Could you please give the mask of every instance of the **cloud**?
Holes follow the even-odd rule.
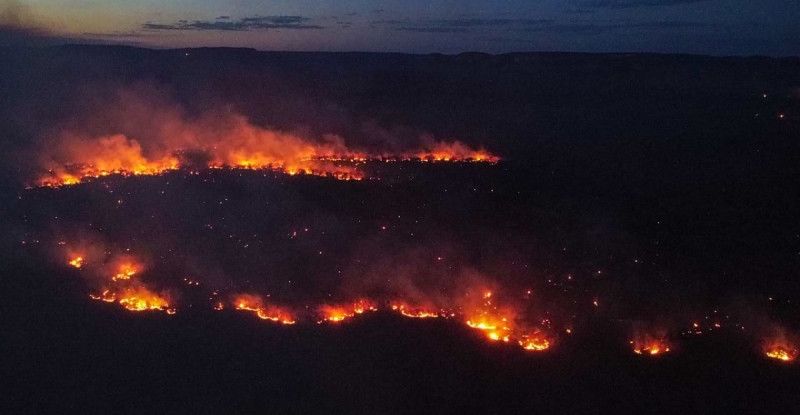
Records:
[[[528,32],[542,32],[585,35],[613,32],[618,32],[646,30],[667,30],[698,29],[709,28],[711,25],[696,22],[674,21],[651,21],[649,22],[638,22],[634,23],[624,22],[578,22],[543,26],[529,29]]]
[[[126,32],[114,31],[112,32],[82,32],[81,35],[86,37],[99,38],[121,38],[142,37],[146,35],[136,32]]]
[[[579,2],[582,7],[606,8],[611,9],[620,9],[640,7],[667,6],[690,4],[704,2],[710,0],[588,0]]]
[[[550,24],[555,21],[551,19],[504,19],[496,18],[492,19],[480,18],[465,18],[461,19],[429,19],[413,21],[414,20],[382,20],[370,22],[373,24],[389,26],[393,26],[395,30],[402,31],[409,31],[425,33],[468,33],[472,28],[507,27],[529,27]]]
[[[469,31],[466,28],[452,27],[423,27],[405,26],[401,26],[394,29],[398,31],[403,31],[423,33],[465,33]]]
[[[47,28],[46,22],[29,6],[14,0],[0,0],[0,47],[15,47],[19,46],[34,47],[58,45],[68,43],[87,43],[84,39],[56,33]]]
[[[5,0],[6,1],[0,1],[0,27],[11,29],[11,28],[22,29],[29,29],[38,25],[37,21],[29,7],[18,2]]]
[[[265,30],[274,29],[321,29],[324,27],[306,23],[312,19],[306,17],[298,16],[292,16],[279,15],[275,16],[260,16],[248,17],[237,20],[233,20],[228,16],[220,16],[213,21],[193,20],[195,21],[179,20],[170,24],[164,24],[148,22],[141,25],[142,29],[160,31],[164,30],[229,31]]]
[[[16,1],[0,1],[0,46],[5,45],[20,44],[29,43],[38,39],[47,37],[49,34],[41,25],[29,7]]]
[[[595,10],[591,9],[567,9],[565,12],[568,14],[591,14],[595,13]]]

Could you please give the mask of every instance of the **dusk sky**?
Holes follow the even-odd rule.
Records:
[[[139,1],[105,0],[36,0],[0,1],[0,45],[28,41],[114,43],[161,48],[213,46],[250,47],[262,50],[425,52],[456,53],[470,51],[497,53],[520,51],[636,52],[693,53],[716,55],[800,55],[800,3],[796,0],[530,0],[526,1],[438,0],[375,1],[355,0],[318,1],[298,0],[261,1],[250,0],[218,1],[205,0]]]

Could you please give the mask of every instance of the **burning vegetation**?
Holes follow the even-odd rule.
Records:
[[[266,304],[259,296],[248,294],[237,295],[233,302],[236,310],[240,310],[253,312],[261,319],[288,325],[295,324],[296,320],[292,313],[285,308]],[[219,302],[213,307],[217,310],[221,310],[225,307],[223,303]]]
[[[117,303],[129,311],[162,311],[168,314],[176,314],[176,309],[170,305],[168,298],[165,294],[152,291],[141,282],[134,279],[137,273],[144,268],[143,264],[132,261],[129,257],[111,259],[102,269],[111,269],[110,276],[105,278],[101,276],[94,279],[103,287],[98,294],[89,294],[90,299],[110,303]],[[69,261],[69,265],[82,269],[83,257],[77,257]]]
[[[498,162],[497,156],[481,148],[475,148],[459,141],[443,141],[422,135],[402,146],[391,145],[390,140],[370,146],[348,146],[342,137],[334,134],[317,134],[288,132],[253,124],[248,118],[230,110],[214,110],[191,116],[159,92],[145,88],[118,91],[116,99],[88,112],[83,120],[50,131],[39,153],[38,170],[33,185],[57,187],[77,184],[90,179],[113,175],[129,176],[158,175],[174,170],[229,169],[263,170],[295,175],[299,174],[325,176],[343,180],[357,180],[365,178],[363,169],[364,163],[405,161],[436,162]]]
[[[422,306],[399,300],[381,302],[363,298],[350,302],[321,304],[313,308],[314,312],[300,311],[265,300],[264,296],[246,293],[230,295],[230,302],[214,300],[210,308],[220,311],[230,308],[239,311],[252,312],[260,319],[291,326],[301,320],[335,324],[383,309],[407,318],[419,319],[434,318],[461,320],[468,326],[484,333],[488,340],[517,344],[527,351],[543,351],[550,347],[552,341],[540,328],[524,329],[515,321],[515,312],[510,306],[497,306],[494,292],[485,290],[480,292],[477,304],[467,292],[462,301],[456,301],[450,308],[437,308],[431,305]],[[173,315],[177,312],[167,295],[153,291],[140,280],[140,274],[145,268],[144,263],[127,256],[109,259],[101,268],[111,275],[100,279],[103,289],[97,294],[89,294],[90,299],[110,303],[116,303],[130,311],[160,311]],[[76,257],[68,262],[72,267]],[[219,294],[215,290],[211,296],[215,297]],[[87,273],[93,270],[83,269]]]
[[[230,169],[263,170],[293,175],[301,174],[323,176],[343,180],[360,180],[365,178],[362,166],[369,162],[471,162],[496,163],[500,158],[484,150],[472,148],[460,142],[431,142],[420,149],[393,153],[352,151],[346,147],[340,137],[330,138],[328,142],[318,143],[296,136],[258,128],[238,118],[230,130],[221,131],[219,137],[210,144],[210,138],[200,138],[206,135],[190,131],[183,133],[190,138],[146,148],[138,141],[121,134],[89,138],[67,135],[43,156],[44,172],[36,181],[36,186],[57,187],[78,184],[87,180],[113,175],[126,176],[151,176],[181,169],[191,171],[203,169]]]
[[[767,357],[786,362],[791,362],[795,360],[800,353],[798,349],[795,336],[790,338],[784,327],[775,326],[773,328],[774,334],[766,340],[763,347],[763,351]]]
[[[69,260],[69,265],[70,265],[76,268],[80,268],[83,266],[83,262],[84,260],[82,256],[77,256]]]
[[[361,299],[351,304],[333,305],[322,305],[318,307],[318,312],[321,318],[317,323],[322,323],[326,322],[337,323],[364,313],[367,312],[373,312],[378,310],[377,306],[371,301],[365,299]]]
[[[103,131],[60,132],[41,154],[37,186],[54,187],[73,185],[107,176],[155,176],[179,170],[195,175],[202,170],[221,175],[229,171],[262,171],[293,175],[323,176],[341,180],[367,179],[368,163],[496,163],[500,159],[488,151],[456,141],[450,142],[426,139],[402,149],[366,150],[349,146],[338,136],[308,137],[257,126],[241,116],[228,114],[188,121],[181,114],[149,114],[157,121],[145,130],[130,127],[133,123]],[[522,296],[510,295],[516,288],[508,287],[488,276],[485,268],[480,278],[461,281],[458,275],[445,277],[457,282],[446,290],[439,286],[427,287],[379,286],[377,295],[368,290],[354,292],[352,296],[336,295],[300,302],[273,300],[268,291],[247,286],[230,285],[208,297],[205,306],[217,311],[249,312],[264,321],[287,325],[307,323],[338,324],[379,311],[394,313],[405,318],[446,320],[465,325],[486,340],[534,352],[550,350],[558,341],[555,333],[571,334],[575,328],[575,311],[537,309],[531,289],[526,288]],[[185,288],[177,289],[151,275],[150,262],[128,255],[115,255],[104,247],[102,255],[75,245],[67,256],[67,264],[90,278],[94,289],[89,298],[100,302],[114,303],[132,312],[157,311],[173,315],[183,299],[180,290],[201,285],[195,278],[183,278]],[[674,346],[666,331],[654,331],[651,326],[636,329],[629,343],[634,354],[655,356],[670,352]],[[786,361],[794,360],[799,352],[787,342],[774,342],[763,350],[768,357]],[[595,294],[585,290],[583,299],[569,298],[575,304],[584,304],[594,313],[602,313],[606,306]],[[562,280],[547,278],[547,288],[570,294],[574,282],[571,274]],[[229,230],[225,232],[228,239],[237,241],[243,249],[264,241],[256,234],[250,240]],[[290,240],[302,244],[309,233],[307,226],[287,230]],[[722,328],[714,315],[707,328],[695,322],[690,332],[694,335]],[[226,229],[228,212],[221,209],[222,218],[217,222],[204,222],[203,229]],[[416,221],[403,230],[404,237],[413,238],[425,228]],[[123,198],[113,185],[105,188],[120,205]],[[381,233],[389,233],[392,228],[382,216]],[[432,274],[449,272],[451,268],[437,269]],[[442,256],[436,255],[436,263],[448,262]],[[479,186],[471,184],[471,192],[479,193]],[[595,270],[592,278],[600,278],[603,273]],[[314,255],[324,255],[315,245]],[[218,202],[221,206],[229,201],[226,197]],[[495,192],[491,185],[484,191]]]
[[[776,346],[768,349],[765,353],[767,357],[784,361],[793,361],[796,357],[798,353],[796,349],[787,349],[780,346]]]
[[[445,299],[444,303],[411,301],[397,298],[393,300],[362,297],[350,302],[335,302],[297,308],[272,302],[269,295],[246,293],[226,295],[229,301],[222,301],[218,291],[212,291],[209,308],[218,311],[229,309],[254,313],[259,319],[284,325],[292,325],[300,323],[340,324],[354,318],[379,311],[394,313],[405,318],[450,320],[460,322],[482,334],[489,341],[517,345],[525,351],[539,352],[548,350],[553,346],[554,338],[549,319],[540,320],[540,324],[532,324],[522,316],[521,305],[509,300],[508,293],[499,293],[495,290],[473,288],[462,292],[460,296]],[[103,289],[89,295],[92,300],[118,304],[127,310],[137,312],[154,311],[176,314],[176,308],[169,295],[149,288],[141,277],[146,268],[144,262],[130,255],[112,256],[104,261],[96,259],[85,263],[86,255],[68,255],[67,264],[85,273],[96,273]],[[636,322],[629,345],[636,355],[655,356],[671,352],[674,344],[667,329],[652,330],[645,324]],[[781,328],[764,345],[763,352],[769,358],[787,362],[794,361],[800,352],[788,339]],[[693,322],[691,331],[682,333],[691,338],[701,329],[699,323]],[[721,331],[721,324],[710,318],[709,326]],[[193,287],[200,286],[197,281],[184,278],[184,282]],[[522,297],[528,301],[533,292],[527,289]],[[573,329],[568,325],[563,331],[570,335]],[[732,324],[735,329],[740,324]],[[715,310],[712,316],[719,314]]]
[[[634,353],[640,355],[648,355],[653,356],[671,352],[670,342],[668,338],[666,330],[660,330],[655,332],[636,331],[631,341],[629,342]]]

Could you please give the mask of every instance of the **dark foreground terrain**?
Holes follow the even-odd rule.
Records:
[[[0,230],[1,412],[6,413],[523,413],[549,412],[678,413],[794,413],[800,406],[800,365],[766,359],[762,345],[779,325],[796,344],[800,298],[800,60],[687,56],[546,54],[427,56],[372,54],[263,53],[249,50],[212,49],[159,51],[114,47],[0,49],[0,109],[3,221]],[[428,134],[484,147],[504,159],[498,164],[371,164],[367,171],[382,179],[357,182],[246,171],[172,172],[160,177],[110,177],[59,189],[34,188],[39,150],[63,127],[84,119],[122,89],[149,91],[182,107],[189,114],[231,107],[257,124],[310,135],[338,133],[352,146],[380,149]],[[525,313],[552,320],[553,346],[541,354],[486,340],[482,334],[451,320],[416,320],[380,311],[340,325],[275,325],[233,310],[213,311],[206,300],[209,290],[270,292],[287,305],[370,294],[386,276],[442,291],[458,285],[463,275],[477,274],[511,292],[531,288],[535,296]],[[196,291],[182,287],[177,315],[133,312],[88,298],[93,282],[66,265],[58,243],[100,239],[105,249],[147,255],[150,267],[143,278],[160,287],[176,289],[187,275],[203,282]],[[633,354],[628,343],[633,326],[668,330],[673,351],[653,358]],[[722,323],[720,329],[700,335],[685,335],[694,321]]]

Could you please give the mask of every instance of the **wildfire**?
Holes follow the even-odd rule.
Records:
[[[793,361],[797,354],[797,350],[788,349],[780,346],[776,346],[766,351],[766,356],[771,358],[780,360],[785,361]]]
[[[252,295],[246,294],[237,297],[234,302],[236,309],[253,312],[262,320],[267,320],[284,324],[291,325],[296,323],[295,319],[288,310],[272,305],[265,305],[260,297]],[[220,311],[223,307],[222,303],[218,303],[214,308]]]
[[[175,314],[176,310],[170,307],[168,300],[162,296],[154,293],[144,287],[128,288],[121,295],[106,288],[100,295],[89,294],[91,299],[112,303],[116,302],[125,308],[131,311],[144,311],[153,310],[164,311],[169,314]]]
[[[787,362],[795,360],[800,352],[793,344],[793,341],[788,339],[783,329],[779,329],[777,336],[772,337],[766,344],[764,348],[764,352],[767,357]]]
[[[112,303],[116,301],[116,294],[107,289],[100,294],[98,295],[93,294],[89,294],[90,298],[94,300],[98,300],[106,302]]]
[[[312,175],[330,177],[341,180],[362,180],[365,174],[359,167],[367,162],[402,161],[445,162],[477,162],[496,163],[500,158],[482,149],[474,149],[458,141],[431,143],[422,149],[393,155],[371,154],[348,150],[340,138],[320,143],[316,143],[292,135],[261,129],[238,117],[232,121],[231,129],[218,137],[195,138],[203,142],[182,142],[169,136],[155,148],[149,148],[138,141],[119,134],[90,139],[67,136],[58,144],[48,148],[44,160],[48,167],[38,181],[39,186],[56,187],[79,184],[86,180],[113,175],[127,176],[159,175],[184,168],[194,171],[200,168],[227,169],[266,170],[291,175]],[[194,135],[203,136],[195,131],[196,126],[186,126]]]
[[[492,304],[492,297],[493,293],[490,291],[485,291],[482,295],[483,302],[475,311],[470,313],[471,317],[466,320],[465,324],[473,328],[480,330],[485,331],[488,338],[495,341],[502,340],[506,342],[510,341],[510,333],[511,331],[509,319],[498,314],[497,307]]]
[[[496,162],[500,159],[484,150],[475,150],[459,142],[455,142],[449,143],[439,142],[422,151],[416,153],[416,157],[423,161],[465,161],[488,162]]]
[[[132,276],[134,276],[137,272],[137,268],[134,264],[130,263],[124,263],[119,266],[118,271],[112,278],[113,281],[126,280],[130,280]]]
[[[465,322],[466,325],[472,328],[483,331],[488,339],[493,341],[514,342],[520,345],[523,349],[531,351],[543,351],[550,347],[550,340],[542,333],[537,330],[533,330],[532,334],[518,334],[521,331],[514,321],[514,313],[512,309],[505,307],[498,307],[495,303],[493,291],[484,291],[482,294],[482,304],[469,313],[469,317]]]
[[[507,318],[495,316],[485,313],[474,320],[467,320],[466,323],[469,327],[484,331],[489,339],[495,341],[499,341],[510,342],[512,330]]]
[[[337,323],[369,311],[373,312],[378,310],[374,303],[368,300],[362,299],[351,304],[343,305],[323,305],[318,308],[318,312],[322,318],[318,323],[328,322]]]
[[[542,336],[538,333],[534,333],[536,334],[522,336],[522,339],[517,342],[526,350],[533,351],[542,351],[547,350],[550,346],[550,341],[546,338]]]
[[[634,353],[641,355],[656,355],[670,352],[670,348],[669,344],[665,338],[653,338],[645,335],[643,338],[636,340],[631,340],[630,343],[632,346]]]
[[[70,265],[76,268],[81,268],[83,264],[84,258],[81,256],[77,256],[69,261],[69,265]]]
[[[397,312],[406,317],[413,318],[437,318],[444,314],[444,311],[442,314],[428,310],[416,308],[412,308],[404,304],[395,303],[391,305],[391,309]]]

